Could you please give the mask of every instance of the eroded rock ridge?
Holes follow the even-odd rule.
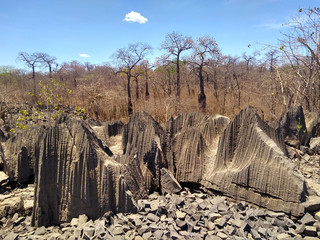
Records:
[[[234,199],[247,201],[274,211],[281,211],[296,216],[303,215],[308,207],[314,211],[320,208],[320,183],[316,182],[306,181],[306,175],[288,155],[288,146],[297,147],[308,144],[310,135],[302,139],[300,131],[307,132],[303,111],[300,107],[289,111],[272,127],[262,120],[253,107],[246,107],[232,120],[221,115],[207,116],[200,113],[184,114],[169,120],[162,126],[147,113],[141,112],[133,115],[127,125],[120,122],[96,123],[89,123],[64,114],[53,124],[40,125],[5,137],[1,144],[1,157],[5,172],[10,180],[19,183],[34,181],[35,186],[32,222],[35,226],[47,226],[71,221],[71,219],[83,214],[93,219],[100,217],[106,212],[137,212],[136,201],[155,191],[172,194],[177,193],[183,188],[179,184],[195,184],[217,191]],[[296,122],[290,123],[293,117]],[[317,132],[314,128],[311,132]]]

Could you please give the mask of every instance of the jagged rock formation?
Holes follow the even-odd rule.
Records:
[[[203,176],[205,169],[211,164],[211,160],[216,153],[218,140],[220,135],[230,120],[226,117],[218,115],[211,117],[209,117],[201,113],[193,113],[191,114],[183,114],[175,119],[171,118],[166,124],[166,131],[163,142],[163,146],[166,162],[166,166],[175,176],[179,182],[188,182],[199,183]]]
[[[94,218],[101,216],[107,211],[121,212],[126,211],[136,211],[136,207],[134,201],[134,197],[140,198],[146,194],[145,189],[140,186],[144,185],[136,179],[134,183],[131,178],[134,178],[134,170],[113,160],[113,155],[109,148],[104,145],[95,135],[90,127],[83,122],[78,121],[63,117],[55,126],[42,129],[42,133],[38,134],[38,141],[35,145],[37,154],[35,165],[35,195],[34,208],[32,218],[32,222],[35,226],[58,224],[65,221],[69,221],[74,217],[86,212],[89,217]],[[130,180],[130,184],[126,183]]]
[[[289,212],[294,215],[298,215],[302,214],[304,210],[301,204],[306,199],[307,191],[303,176],[295,170],[295,167],[291,160],[286,156],[286,149],[281,135],[275,130],[262,121],[253,108],[247,107],[240,112],[228,126],[220,138],[217,156],[214,160],[213,168],[207,170],[204,176],[202,183],[206,186],[222,192],[227,195],[240,199],[244,199],[264,207],[278,211]]]
[[[1,154],[4,164],[4,170],[9,176],[11,181],[15,181],[21,183],[30,181],[34,178],[36,155],[36,143],[39,136],[43,134],[44,126],[34,126],[22,132],[18,132],[10,137],[6,142],[1,143],[2,147],[0,148],[3,150]]]
[[[297,132],[297,123],[302,132],[305,128],[302,108],[297,108],[287,111],[276,124],[276,129],[272,128],[259,117],[253,108],[247,106],[231,122],[227,117],[216,115],[210,117],[200,113],[184,114],[168,121],[165,125],[165,131],[149,114],[142,112],[134,114],[126,125],[120,122],[94,123],[90,126],[87,122],[74,119],[63,114],[54,126],[45,125],[15,134],[2,144],[1,157],[4,163],[4,168],[11,180],[22,182],[35,176],[35,197],[32,221],[35,226],[57,224],[67,221],[84,213],[90,218],[98,218],[108,211],[118,212],[137,211],[135,201],[153,190],[174,193],[181,190],[179,183],[194,183],[222,193],[235,199],[242,199],[275,211],[283,211],[296,216],[302,214],[310,193],[317,195],[312,186],[308,185],[292,160],[287,157],[287,149],[284,138],[290,141],[298,139],[300,143],[304,141]]]
[[[297,148],[301,145],[299,144],[306,145],[308,141],[307,136],[307,132],[305,119],[303,109],[301,105],[300,106],[292,107],[284,110],[284,111],[278,121],[273,126],[279,133],[283,138],[286,144]]]
[[[129,123],[124,126],[123,133],[122,141],[123,151],[123,155],[120,159],[119,162],[123,164],[128,164],[131,166],[136,165],[144,179],[145,187],[151,191],[156,189],[160,189],[160,169],[162,168],[163,160],[161,145],[161,138],[163,134],[163,130],[159,123],[158,123],[148,114],[144,112],[139,112],[131,117]]]

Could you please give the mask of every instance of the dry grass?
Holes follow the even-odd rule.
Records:
[[[78,106],[85,109],[89,117],[103,121],[118,120],[126,122],[129,118],[127,111],[127,95],[125,79],[109,74],[89,74],[77,78],[77,85],[75,88],[71,80],[66,79],[66,85],[74,91],[71,95],[63,94],[62,104],[73,106]],[[259,114],[266,120],[272,120],[281,113],[283,109],[277,96],[272,95],[273,88],[271,83],[266,84],[267,77],[262,74],[253,77],[252,75],[250,80],[242,80],[240,91],[231,83],[222,83],[226,86],[220,85],[215,93],[212,83],[206,82],[205,89],[207,100],[207,115],[219,114],[233,118],[244,106],[251,105],[257,109]],[[152,115],[158,122],[163,122],[176,115],[176,108],[177,102],[174,85],[170,96],[165,90],[165,83],[161,86],[158,81],[154,81],[151,77],[149,90],[150,96],[146,97],[143,82],[139,83],[139,99],[136,98],[136,86],[133,80],[131,88],[134,112],[145,111]],[[18,103],[27,102],[31,102],[31,97],[27,94],[33,89],[32,80],[18,79],[6,85],[1,84],[0,98],[2,102]],[[182,83],[181,96],[180,113],[198,112],[198,90],[197,79],[186,76],[189,80]],[[49,79],[44,76],[37,76],[38,80]],[[59,80],[59,76],[54,77]],[[239,92],[240,94],[240,103],[239,100]]]

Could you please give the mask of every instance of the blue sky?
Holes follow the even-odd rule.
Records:
[[[44,52],[56,57],[58,63],[67,62],[74,60],[96,64],[103,64],[111,61],[111,55],[118,49],[137,42],[148,42],[154,49],[152,59],[162,54],[159,48],[167,33],[174,31],[194,38],[204,35],[209,35],[215,38],[223,53],[229,55],[240,56],[245,52],[249,53],[262,46],[256,43],[274,44],[281,37],[280,32],[285,30],[282,24],[288,22],[290,18],[298,14],[298,8],[319,7],[319,0],[206,0],[68,0],[57,0],[53,1],[39,0],[0,0],[0,65],[9,65],[23,68],[23,64],[16,61],[18,52],[22,51],[30,53],[35,52]]]

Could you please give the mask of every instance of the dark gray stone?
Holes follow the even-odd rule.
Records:
[[[290,240],[293,238],[291,236],[285,233],[280,233],[282,234],[278,234],[276,237],[276,239],[281,240]]]
[[[84,227],[83,230],[83,234],[90,238],[93,237],[94,233],[95,233],[95,229],[91,227]],[[116,233],[115,235],[117,235]]]
[[[306,213],[301,220],[301,223],[307,225],[311,225],[315,223],[316,221],[313,216],[309,213]]]
[[[19,239],[18,236],[19,235],[13,232],[11,232],[2,240],[15,240]]]
[[[307,236],[316,237],[317,235],[317,231],[316,227],[312,226],[305,226],[304,234]]]
[[[221,240],[221,238],[217,236],[210,235],[208,234],[205,238],[205,240]]]
[[[162,230],[157,230],[153,233],[153,237],[156,239],[162,239],[162,237],[164,233]]]
[[[250,232],[252,236],[255,240],[261,239],[261,237],[259,233],[257,233],[259,232],[254,229],[251,229]]]
[[[186,230],[184,231],[188,230],[188,226],[187,222],[186,222],[182,220],[178,219],[176,221],[176,225],[182,230]]]
[[[242,221],[241,225],[241,229],[245,232],[249,232],[251,228],[249,224],[247,222],[243,221]]]
[[[153,222],[157,222],[161,219],[159,217],[152,213],[149,213],[146,218],[151,221]]]
[[[148,232],[146,232],[142,235],[143,239],[150,239],[152,236],[152,232],[150,231]]]
[[[303,233],[305,229],[305,225],[303,224],[299,225],[298,224],[295,230],[296,233],[298,234],[302,234]]]
[[[259,227],[258,228],[258,233],[263,236],[267,236],[266,235],[267,230],[265,228]]]
[[[138,229],[138,234],[141,235],[150,230],[149,226],[144,225],[139,228]]]
[[[177,193],[181,191],[182,189],[181,185],[179,183],[175,178],[174,175],[167,169],[163,168],[159,171],[161,171],[161,190],[163,194],[168,193]]]
[[[35,231],[35,235],[44,235],[46,233],[46,229],[43,225],[43,227],[37,228]]]
[[[222,228],[225,226],[226,226],[227,222],[227,221],[226,217],[221,217],[221,218],[216,220],[215,222],[216,222],[217,227]]]

